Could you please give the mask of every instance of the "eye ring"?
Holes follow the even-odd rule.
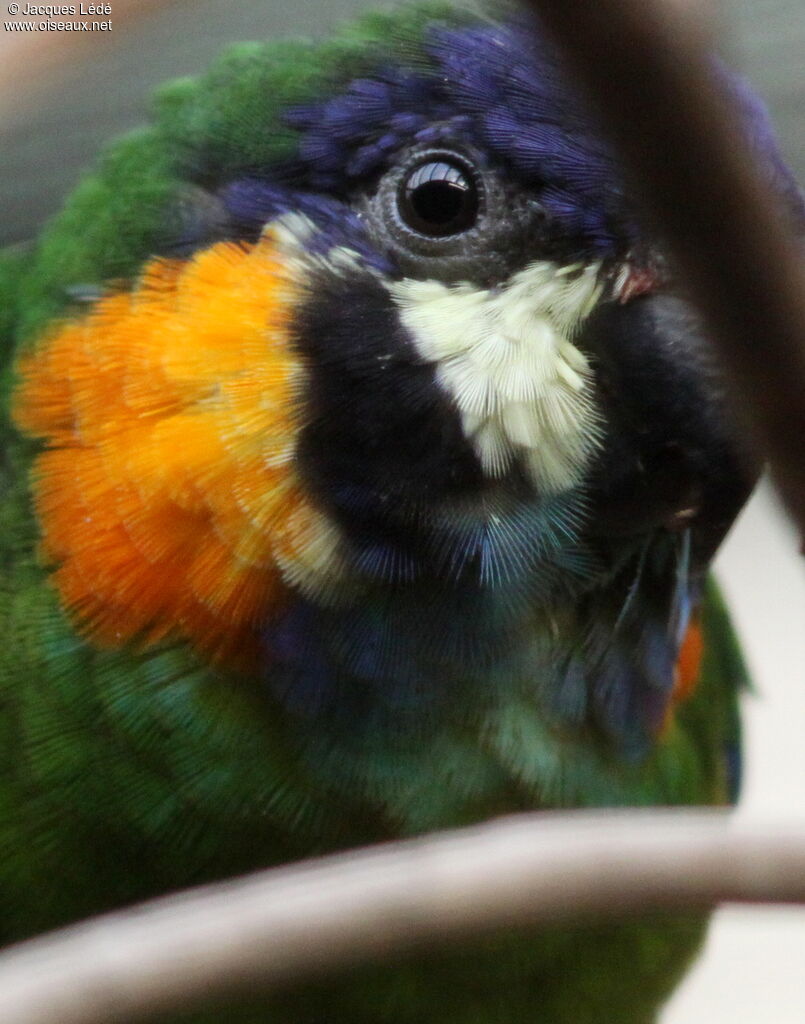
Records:
[[[426,238],[441,239],[462,234],[475,226],[481,211],[482,189],[480,177],[470,163],[453,153],[427,153],[406,171],[400,181],[397,193],[397,210],[401,221],[406,228]]]

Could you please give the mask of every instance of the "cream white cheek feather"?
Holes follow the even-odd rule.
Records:
[[[541,491],[557,493],[577,485],[598,439],[600,417],[594,401],[589,361],[571,341],[601,295],[600,265],[563,267],[541,260],[528,265],[499,289],[483,289],[469,284],[447,285],[432,281],[407,280],[386,284],[422,359],[437,364],[437,380],[457,405],[466,436],[471,440],[487,475],[502,475],[517,457]]]

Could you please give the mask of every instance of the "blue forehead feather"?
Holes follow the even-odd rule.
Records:
[[[570,237],[578,238],[593,255],[604,256],[640,241],[634,212],[625,194],[616,158],[566,75],[559,55],[526,18],[509,23],[454,27],[436,25],[426,32],[417,66],[380,65],[373,76],[352,80],[334,97],[289,111],[288,123],[300,132],[298,155],[308,187],[345,194],[365,179],[382,173],[399,150],[413,144],[436,143],[447,135],[470,143],[504,166],[512,178],[537,191],[547,212]],[[715,62],[715,68],[733,98],[748,141],[758,158],[771,187],[799,221],[805,221],[801,196],[779,152],[765,107],[742,81]]]
[[[309,167],[309,180],[317,187],[332,189],[343,187],[349,179],[369,174],[387,162],[391,153],[414,140],[434,123],[449,119],[456,112],[443,95],[441,82],[414,72],[390,66],[377,69],[375,79],[354,79],[342,93],[322,103],[290,110],[286,118],[290,126],[301,132],[298,154],[301,161]]]
[[[217,195],[237,233],[257,238],[263,226],[287,214],[300,215],[309,219],[317,228],[304,247],[312,254],[326,256],[333,248],[345,248],[360,255],[366,264],[382,273],[391,274],[394,270],[388,259],[374,249],[367,238],[364,225],[353,209],[343,202],[329,196],[294,191],[259,179],[243,178],[231,182],[220,190]]]
[[[312,188],[346,192],[359,180],[382,172],[400,149],[415,144],[437,144],[442,139],[465,140],[506,166],[512,177],[540,190],[543,204],[569,234],[582,236],[593,249],[605,254],[625,234],[622,190],[618,187],[612,152],[595,134],[575,94],[563,77],[556,54],[524,25],[480,25],[468,28],[433,27],[423,42],[423,59],[416,69],[384,65],[372,77],[353,80],[342,92],[322,102],[289,111],[288,123],[300,132],[298,154]]]

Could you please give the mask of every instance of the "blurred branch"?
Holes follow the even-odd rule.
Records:
[[[528,0],[546,26],[557,36],[618,144],[649,211],[668,243],[685,285],[704,316],[746,415],[771,463],[774,476],[789,510],[805,534],[805,459],[801,442],[805,434],[805,275],[801,254],[751,161],[730,107],[715,86],[703,33],[685,4],[658,0],[597,0],[593,3],[576,3],[565,0]]]
[[[452,833],[334,856],[211,886],[94,920],[13,948],[0,956],[0,1019],[5,1024],[103,1024],[191,1006],[200,1000],[308,978],[317,972],[473,937],[503,927],[568,922],[587,916],[707,906],[721,901],[782,902],[805,901],[805,824],[778,827],[729,821],[721,811],[640,811],[526,815]]]

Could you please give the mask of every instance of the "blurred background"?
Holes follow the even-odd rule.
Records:
[[[201,71],[225,42],[289,34],[322,35],[357,10],[378,4],[368,0],[297,0],[288,6],[268,0],[111,0],[111,31],[88,33],[38,33],[0,32],[0,245],[30,239],[47,216],[56,211],[104,140],[144,120],[149,90],[164,79]],[[739,814],[758,818],[805,814],[805,574],[794,531],[786,521],[768,484],[762,485],[722,548],[717,564],[756,683],[756,693],[746,697],[746,778]],[[705,954],[662,1016],[662,1024],[755,1024],[803,1024],[805,1020],[805,910],[724,909],[716,915]],[[718,44],[732,64],[743,70],[771,107],[785,153],[805,184],[805,2],[796,0],[684,0],[689,6],[707,10]],[[0,0],[0,24],[8,17],[6,0]]]

